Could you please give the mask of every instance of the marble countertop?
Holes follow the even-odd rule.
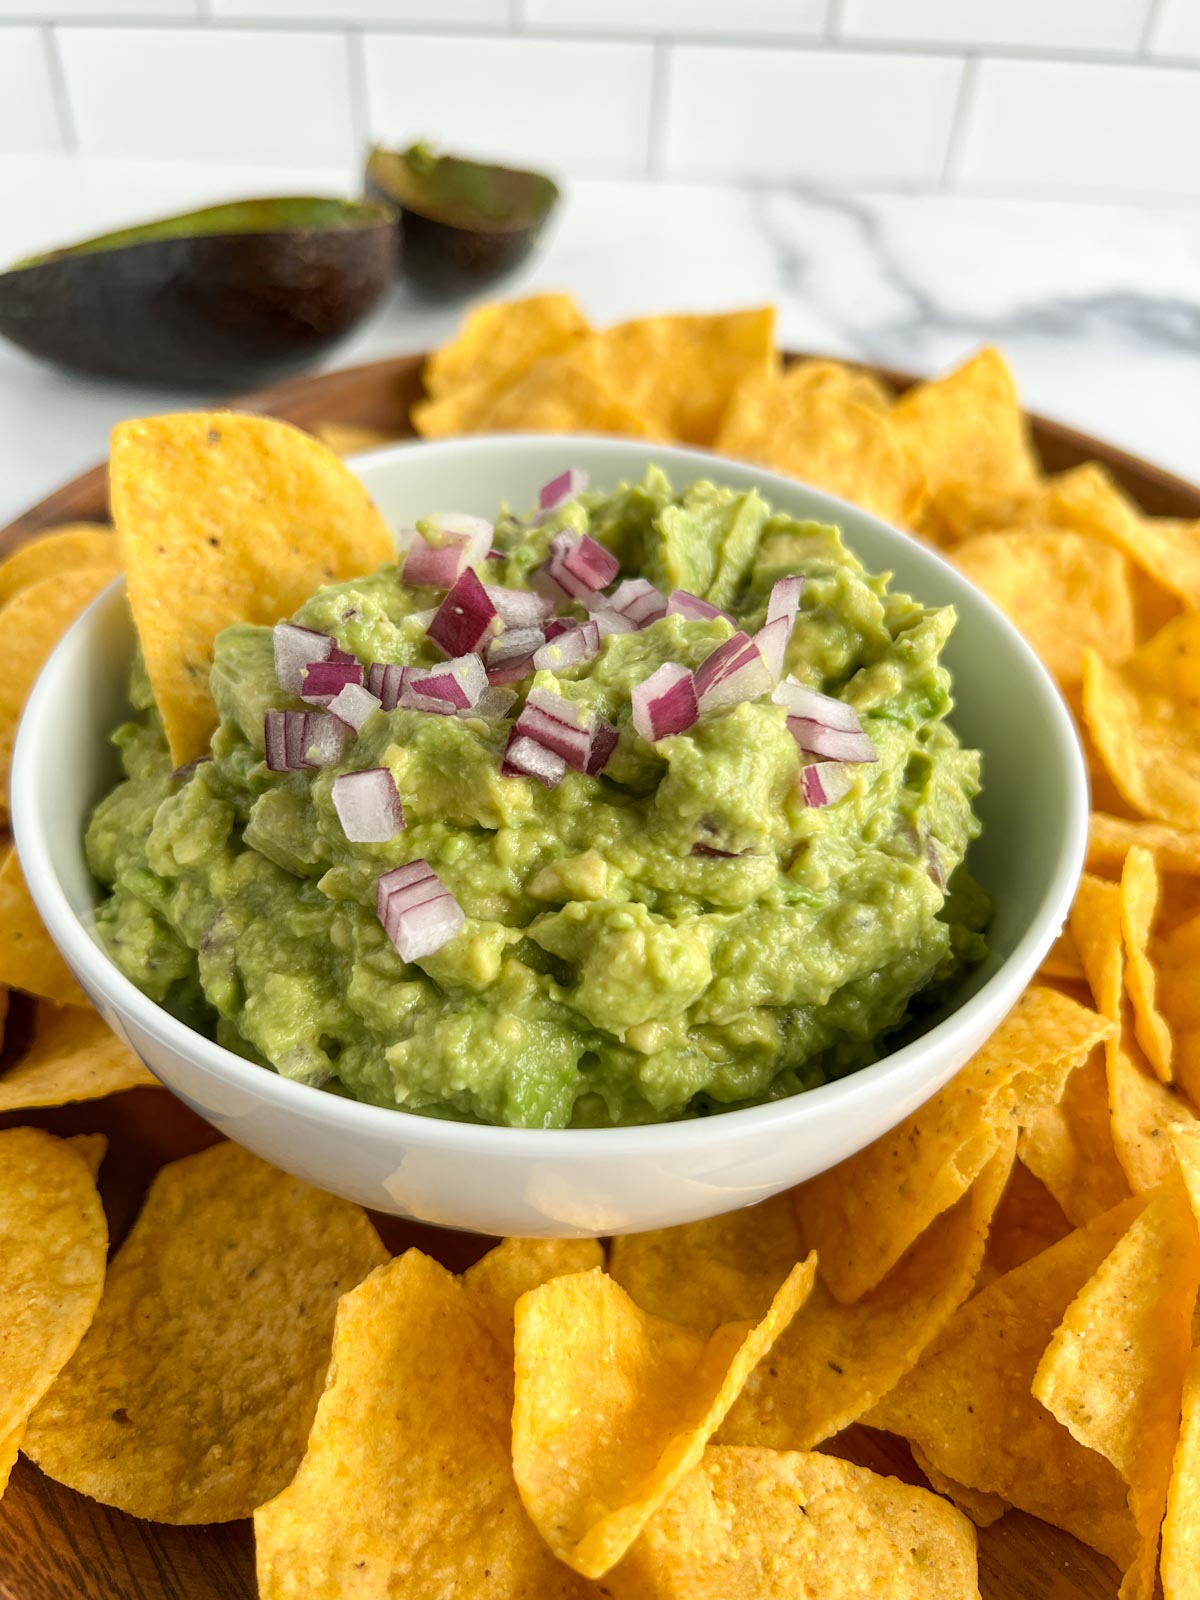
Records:
[[[1015,367],[1025,405],[1114,442],[1183,476],[1200,480],[1200,209],[916,195],[820,193],[799,189],[575,181],[546,249],[503,292],[565,287],[598,323],[660,310],[696,310],[772,301],[779,307],[782,344],[928,372],[944,369],[981,342],[998,341]],[[337,192],[346,182],[341,172],[119,161],[73,156],[0,157],[0,259],[8,260],[123,223],[222,198],[273,192]],[[57,372],[0,345],[0,523],[104,455],[109,427],[121,417],[199,403],[213,396],[104,384]],[[461,312],[418,304],[399,292],[327,364],[345,365],[431,346],[451,334]]]

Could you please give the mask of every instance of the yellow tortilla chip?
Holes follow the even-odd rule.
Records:
[[[1127,1198],[1131,1190],[1113,1146],[1104,1046],[1098,1046],[1069,1078],[1061,1101],[1040,1111],[1021,1132],[1018,1153],[1023,1164],[1041,1180],[1073,1226],[1082,1226]]]
[[[509,1444],[513,1386],[511,1338],[499,1344],[475,1318],[473,1294],[437,1263],[411,1249],[370,1276],[339,1303],[329,1374],[303,1458],[291,1484],[254,1514],[259,1592],[263,1600],[342,1600],[346,1596],[403,1596],[405,1600],[442,1600],[451,1594],[504,1600],[582,1600],[593,1588],[555,1560],[524,1512],[513,1478]]]
[[[386,433],[371,427],[333,422],[315,424],[311,430],[322,443],[341,458],[373,450],[396,441],[398,435]]]
[[[388,1257],[364,1211],[286,1176],[230,1142],[162,1168],[133,1228],[111,1264],[102,1300],[83,1343],[29,1422],[23,1449],[49,1476],[99,1501],[151,1520],[178,1523],[222,1522],[243,1517],[290,1481],[301,1458],[323,1383],[338,1298]]]
[[[96,1099],[137,1087],[158,1087],[158,1081],[94,1011],[39,1002],[36,1006],[33,1039],[23,1055],[0,1074],[0,1112]]]
[[[67,1142],[30,1127],[0,1131],[0,1492],[6,1480],[27,1419],[76,1350],[95,1313],[104,1283],[108,1236],[104,1212],[87,1161]]]
[[[113,578],[120,569],[119,547],[111,529],[97,524],[75,523],[60,526],[32,538],[0,562],[0,606],[7,604],[16,594],[38,582],[83,569],[103,569]]]
[[[942,1473],[917,1446],[910,1446],[914,1462],[927,1479],[935,1492],[949,1499],[978,1527],[989,1527],[1001,1518],[1008,1509],[1007,1503],[1000,1496],[968,1488]]]
[[[658,436],[706,446],[713,444],[735,390],[746,380],[764,379],[776,370],[773,307],[716,314],[672,315],[640,319],[612,326],[589,341],[588,356],[598,380],[637,413],[649,420]]]
[[[6,814],[9,772],[17,726],[26,701],[45,662],[69,626],[114,576],[108,566],[86,566],[45,577],[21,589],[0,611],[0,815]]]
[[[35,908],[22,874],[15,848],[9,845],[0,862],[0,983],[49,1000],[57,1004],[90,1008],[90,1003],[51,940]]]
[[[914,521],[925,494],[924,478],[916,461],[901,440],[888,412],[863,403],[843,386],[809,382],[804,368],[794,367],[782,376],[766,375],[745,381],[734,396],[714,447],[728,455],[762,463],[850,501],[892,523],[907,525]]]
[[[1183,1181],[1176,1172],[1164,1183],[1077,1294],[1051,1339],[1035,1374],[1032,1393],[1082,1445],[1108,1459],[1129,1486],[1129,1501],[1139,1533],[1139,1550],[1121,1588],[1130,1600],[1149,1600],[1153,1592],[1160,1526],[1165,1508],[1186,1368],[1192,1351],[1192,1318],[1200,1282],[1200,1238]]]
[[[1200,1105],[1200,913],[1164,932],[1156,944],[1158,967],[1158,1003],[1173,1040],[1175,1073],[1179,1086],[1189,1097],[1193,1107]]]
[[[1164,1600],[1195,1600],[1200,1594],[1200,1353],[1193,1351],[1184,1376],[1181,1425],[1175,1450],[1165,1518],[1162,1527],[1161,1571]]]
[[[1188,612],[1175,619],[1119,667],[1104,662],[1094,651],[1084,650],[1083,710],[1090,737],[1117,791],[1139,815],[1186,830],[1200,829],[1200,612]]]
[[[1039,473],[1030,442],[1027,423],[1019,407],[1013,375],[997,349],[984,348],[945,377],[916,385],[898,398],[892,414],[905,444],[923,468],[935,501],[940,501],[947,491],[963,483],[984,485],[992,495],[1027,492],[1034,484]]]
[[[514,301],[490,303],[472,308],[455,339],[430,355],[424,366],[423,379],[427,394],[436,399],[473,386],[493,384],[516,378],[543,357],[562,353],[589,333],[589,325],[573,299],[565,294],[543,294]]]
[[[1162,872],[1200,877],[1200,830],[1190,832],[1159,824],[1092,811],[1090,820],[1087,868],[1092,873],[1118,876],[1130,847],[1140,846],[1154,853]]]
[[[505,1347],[512,1346],[515,1303],[526,1292],[553,1278],[605,1267],[604,1250],[599,1241],[592,1239],[532,1239],[510,1238],[504,1240],[462,1273],[462,1281],[472,1297],[474,1314]]]
[[[16,1463],[24,1433],[23,1425],[0,1437],[0,1498],[2,1498],[8,1483],[12,1468]]]
[[[794,1190],[803,1243],[818,1252],[821,1276],[838,1300],[850,1304],[878,1283],[932,1220],[962,1196],[997,1150],[997,1130],[1027,1124],[1043,1107],[1060,1099],[1067,1076],[1112,1029],[1103,1018],[1054,989],[1035,985],[1027,991],[991,1039],[948,1085],[897,1128],[840,1165]]]
[[[604,1585],[613,1600],[860,1600],[872,1595],[917,1600],[978,1600],[978,1580],[974,1531],[961,1514],[929,1492],[826,1455],[712,1446],[651,1521],[629,1556]]]
[[[83,1160],[95,1181],[108,1149],[108,1138],[99,1132],[72,1136],[65,1140],[70,1146]]]
[[[513,1464],[522,1499],[537,1529],[557,1556],[586,1577],[602,1577],[628,1550],[645,1524],[699,1459],[757,1362],[764,1357],[811,1291],[816,1263],[811,1258],[788,1274],[762,1321],[724,1324],[707,1342],[685,1328],[642,1313],[617,1284],[600,1272],[557,1278],[521,1298],[516,1310]]]
[[[977,1289],[1006,1274],[1057,1242],[1071,1231],[1071,1225],[1052,1194],[1023,1162],[1014,1162],[1007,1186],[991,1220],[983,1266],[976,1283]]]
[[[490,400],[470,430],[461,425],[456,431],[507,432],[598,432],[645,438],[663,437],[654,422],[636,410],[625,397],[603,384],[590,365],[574,355],[543,358],[511,387],[506,387]]]
[[[1123,1567],[1132,1561],[1138,1542],[1121,1476],[1105,1458],[1081,1445],[1029,1392],[1040,1358],[1070,1303],[1141,1210],[1141,1199],[1134,1199],[1065,1238],[985,1288],[961,1307],[923,1359],[864,1420],[913,1441],[941,1472],[971,1488],[991,1493],[1073,1534]]]
[[[1073,683],[1082,677],[1082,651],[1089,646],[1106,660],[1122,661],[1135,649],[1135,622],[1130,564],[1120,552],[1098,541],[1075,534],[1037,527],[1013,532],[983,534],[954,551],[954,564],[1012,620],[1059,683]]]
[[[150,680],[175,764],[184,764],[204,753],[218,717],[207,686],[214,637],[234,622],[272,624],[289,615],[320,585],[366,573],[395,558],[395,542],[359,480],[325,447],[303,431],[270,418],[211,411],[123,422],[113,432],[110,465],[111,500],[127,576],[130,603]]]
[[[1064,927],[1039,969],[1039,976],[1073,982],[1086,980],[1078,950],[1068,924]]]
[[[1135,1035],[1145,1057],[1161,1081],[1172,1081],[1172,1037],[1156,1005],[1157,977],[1150,955],[1151,935],[1160,899],[1160,884],[1153,854],[1140,847],[1135,847],[1127,854],[1120,882],[1120,904],[1125,956],[1124,982],[1133,1010]]]

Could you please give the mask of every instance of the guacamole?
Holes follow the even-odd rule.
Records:
[[[775,513],[759,496],[700,481],[678,492],[653,468],[640,483],[574,496],[539,518],[502,513],[475,572],[488,585],[535,592],[563,535],[587,535],[619,562],[619,582],[645,578],[664,596],[681,589],[733,617],[673,614],[607,634],[587,660],[505,673],[516,701],[504,713],[436,715],[404,705],[372,709],[323,765],[273,771],[264,757],[267,714],[305,709],[277,680],[272,628],[236,625],[217,636],[210,686],[220,719],[208,760],[174,772],[143,669],[134,663],[131,719],[113,734],[127,776],[97,807],[85,838],[90,869],[108,891],[97,911],[98,931],[117,966],[154,1000],[266,1069],[383,1107],[520,1127],[609,1126],[680,1118],[791,1095],[865,1066],[919,1007],[936,1004],[968,963],[982,958],[989,903],[962,866],[977,823],[980,759],[948,726],[952,681],[938,658],[955,620],[952,609],[928,609],[864,570],[835,529]],[[651,739],[635,727],[634,691],[661,667],[687,681],[736,632],[763,629],[778,579],[803,576],[800,612],[785,647],[788,680],[837,699],[874,754],[840,768],[842,792],[827,800],[801,775],[818,771],[771,692],[700,714],[685,731]],[[341,660],[431,668],[445,663],[426,631],[443,592],[402,582],[402,568],[321,588],[291,620],[334,640]],[[510,765],[514,721],[533,690],[548,691],[614,732],[599,775],[567,768],[551,785]],[[380,918],[379,878],[408,863],[426,863],[461,915],[438,948],[406,962]],[[404,823],[384,842],[351,843],[332,796],[339,777],[370,770],[392,775]],[[560,597],[559,617],[588,618],[582,602]]]

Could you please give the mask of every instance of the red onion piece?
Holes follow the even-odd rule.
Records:
[[[467,546],[462,543],[451,543],[439,548],[432,546],[419,534],[415,534],[405,557],[402,574],[404,583],[416,587],[433,587],[449,589],[465,569],[468,562]]]
[[[590,660],[599,652],[600,644],[599,628],[593,619],[582,626],[568,630],[539,648],[533,656],[533,668],[558,672]]]
[[[666,615],[678,615],[688,620],[709,620],[722,619],[733,622],[733,618],[729,613],[686,591],[677,589],[672,591],[667,601]]]
[[[319,712],[305,713],[305,723],[303,733],[303,765],[307,767],[320,767],[333,764],[341,758],[346,743],[353,732],[348,725],[335,716]]]
[[[531,738],[563,758],[569,765],[581,772],[586,772],[592,752],[594,717],[590,711],[565,697],[544,689],[534,688],[529,693],[514,730],[517,735]]]
[[[625,616],[640,629],[649,625],[666,614],[667,601],[657,589],[648,580],[641,578],[625,579],[603,602],[607,607]]]
[[[358,732],[370,715],[381,708],[381,700],[360,684],[348,683],[329,703],[329,713]]]
[[[385,873],[377,880],[376,911],[387,935],[403,961],[416,961],[435,952],[451,939],[463,925],[465,917],[455,897],[448,892],[425,860],[421,859]]]
[[[638,632],[637,625],[624,615],[606,608],[593,610],[591,619],[596,625],[601,639],[620,633]]]
[[[619,741],[619,733],[616,727],[601,718],[597,717],[592,739],[592,746],[586,770],[588,776],[598,776],[607,765]]]
[[[553,613],[553,601],[533,591],[510,588],[494,585],[484,585],[487,595],[505,628],[517,628],[537,625]]]
[[[397,664],[373,663],[368,670],[366,684],[367,690],[379,699],[383,709],[389,712],[397,708],[406,675],[410,669]]]
[[[698,841],[691,846],[690,854],[694,857],[703,858],[731,859],[740,857],[743,852],[730,852]]]
[[[788,676],[775,688],[771,697],[774,703],[783,706],[789,718],[801,718],[818,722],[827,728],[853,733],[862,732],[861,723],[855,710],[843,700],[814,691]]]
[[[335,640],[329,635],[285,622],[276,625],[273,630],[273,641],[275,676],[279,687],[288,693],[300,695],[305,668],[312,663],[327,661],[337,649]]]
[[[270,771],[281,772],[289,770],[287,758],[286,737],[286,713],[279,710],[267,710],[264,716],[264,741],[266,765]]]
[[[849,768],[837,761],[821,761],[801,768],[799,779],[800,791],[806,806],[812,808],[827,806],[844,797],[853,784],[853,774]]]
[[[268,770],[279,772],[293,772],[331,764],[340,758],[346,741],[352,730],[338,718],[319,712],[310,712],[269,710],[264,715],[264,744]]]
[[[501,776],[531,776],[549,789],[556,787],[566,773],[566,763],[563,757],[532,738],[518,734],[515,727],[510,733],[501,768]]]
[[[789,717],[786,724],[804,754],[824,757],[834,761],[852,763],[870,763],[878,760],[878,754],[869,736],[862,732],[854,733],[832,728],[810,719]]]
[[[787,620],[789,637],[798,616],[804,585],[803,575],[794,575],[779,579],[773,584],[766,615],[766,625],[781,619]]]
[[[348,684],[362,685],[364,677],[363,667],[357,662],[339,662],[325,661],[311,663],[304,668],[300,693],[302,698],[309,704],[327,707],[335,695]]]
[[[305,767],[306,724],[309,712],[288,712],[284,714],[285,770],[298,771]]]
[[[485,659],[489,671],[510,665],[514,662],[531,660],[534,652],[546,643],[546,633],[539,626],[509,628],[488,643]]]
[[[538,510],[543,513],[550,513],[585,491],[588,487],[589,477],[586,471],[573,467],[568,469],[541,487],[538,494]]]
[[[520,682],[530,675],[534,670],[532,656],[527,656],[497,668],[489,668],[487,674],[489,685],[498,687]]]
[[[338,775],[332,784],[331,800],[346,837],[352,843],[386,843],[405,827],[403,808],[393,775],[388,768],[372,768]]]
[[[576,628],[580,625],[574,617],[552,617],[545,622],[543,630],[545,640],[548,642]]]
[[[691,672],[679,663],[667,662],[656,669],[649,677],[633,687],[631,694],[633,724],[637,732],[650,742],[683,733],[697,721],[698,709],[695,681]]]
[[[767,666],[773,685],[783,677],[786,661],[786,651],[791,631],[791,624],[787,617],[781,616],[769,622],[754,636],[754,640]]]
[[[406,675],[401,695],[401,705],[409,709],[431,711],[437,714],[453,714],[459,710],[473,707],[488,684],[487,673],[480,658],[473,654],[466,654],[435,668],[424,670],[410,668]]]
[[[447,657],[456,658],[481,649],[487,640],[498,632],[499,620],[497,612],[482,583],[471,568],[467,567],[455,581],[427,627],[427,637]]]
[[[491,722],[502,720],[511,709],[517,698],[516,692],[511,689],[489,684],[481,693],[474,706],[456,713],[460,717],[478,717]]]
[[[619,562],[613,554],[588,535],[582,535],[565,545],[562,557],[562,566],[566,574],[586,591],[595,593],[615,580],[619,571]]]
[[[503,563],[507,558],[504,552],[494,549],[489,549],[486,555],[486,560],[494,562]]]
[[[772,689],[771,674],[756,644],[743,632],[739,631],[713,651],[696,670],[695,681],[700,712],[705,713],[726,708],[744,701],[755,699]]]
[[[456,512],[438,512],[423,520],[426,528],[426,542],[435,545],[458,543],[465,547],[467,554],[467,564],[473,566],[484,559],[493,546],[494,526],[489,520],[469,514]]]

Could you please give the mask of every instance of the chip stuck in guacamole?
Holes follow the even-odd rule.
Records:
[[[939,657],[955,616],[890,591],[886,578],[865,573],[836,530],[774,512],[761,497],[702,481],[677,489],[653,466],[641,481],[602,493],[570,471],[546,487],[532,516],[432,516],[411,532],[400,563],[320,588],[284,624],[228,626],[214,641],[211,689],[218,720],[209,757],[174,771],[146,669],[134,662],[131,719],[115,733],[127,777],[96,809],[86,836],[89,865],[108,891],[96,924],[113,960],[147,995],[226,1045],[283,1075],[384,1107],[520,1127],[614,1126],[687,1117],[791,1095],[869,1064],[918,1007],[933,1005],[982,950],[989,903],[962,863],[978,827],[979,759],[948,726],[951,680]]]

